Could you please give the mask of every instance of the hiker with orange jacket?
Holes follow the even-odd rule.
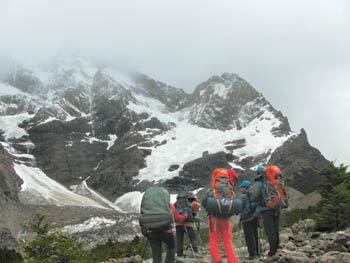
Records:
[[[196,220],[195,219],[200,207],[200,203],[192,191],[189,192],[181,193],[177,196],[177,200],[174,205],[177,213],[181,215],[184,214],[188,215],[187,219],[183,221],[176,221],[176,240],[177,256],[182,257],[184,256],[183,251],[183,246],[184,236],[187,235],[191,244],[194,253],[198,253],[197,238],[196,233],[194,229],[193,224]]]
[[[202,202],[203,207],[207,210],[209,219],[210,243],[210,250],[213,262],[216,263],[221,263],[223,262],[220,249],[220,237],[222,237],[226,256],[228,263],[239,263],[232,240],[232,221],[231,216],[240,212],[242,205],[240,200],[234,200],[233,187],[238,176],[236,171],[222,168],[218,168],[213,171],[212,176],[211,188],[205,197]]]

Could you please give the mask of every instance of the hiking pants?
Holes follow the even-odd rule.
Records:
[[[162,242],[166,243],[167,249],[166,257],[164,262],[167,263],[175,263],[175,240],[174,235],[173,233],[169,233],[165,231],[151,231],[147,236],[148,239],[151,247],[153,260],[153,263],[162,263]]]
[[[193,228],[194,227],[181,225],[180,226],[176,226],[176,242],[177,256],[183,256],[183,246],[184,236],[188,233],[188,237],[190,241],[193,248],[194,252],[198,253],[197,239],[196,234]],[[186,232],[187,229],[187,233]]]
[[[258,220],[259,219],[255,218],[251,220],[246,222],[242,223],[244,233],[249,255],[251,257],[255,257],[259,255],[260,253],[259,241],[258,232]]]
[[[225,252],[227,259],[227,263],[240,263],[236,255],[234,247],[232,241],[232,222],[231,218],[218,218],[214,216],[209,216],[210,251],[214,263],[221,263],[223,262],[220,249],[220,237],[222,237],[224,245]]]
[[[262,213],[264,229],[268,239],[270,249],[268,255],[271,256],[275,255],[277,251],[279,244],[279,211],[277,211],[272,209]]]

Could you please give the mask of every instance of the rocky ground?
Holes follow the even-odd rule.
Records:
[[[280,248],[275,256],[270,258],[266,256],[268,246],[266,240],[261,240],[263,254],[260,258],[253,260],[248,260],[247,249],[241,241],[243,238],[241,231],[237,232],[234,242],[236,246],[236,252],[238,255],[241,263],[254,263],[265,262],[288,263],[346,263],[350,262],[350,229],[343,231],[328,233],[316,232],[312,230],[316,223],[312,220],[306,219],[295,224],[290,228],[282,229],[280,235]],[[177,258],[176,262],[189,263],[195,262],[208,263],[212,262],[207,245],[200,248],[201,252],[201,256],[193,257],[191,252],[187,251],[185,258]],[[120,259],[112,259],[103,263],[121,263],[142,262],[142,259],[140,255],[128,258]],[[152,262],[149,259],[143,262]]]

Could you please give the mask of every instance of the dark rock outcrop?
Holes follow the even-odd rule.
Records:
[[[228,162],[226,153],[222,152],[213,154],[208,154],[201,158],[196,159],[190,162],[185,164],[180,172],[179,171],[179,175],[173,178],[165,181],[162,185],[166,186],[166,188],[172,191],[178,192],[184,190],[183,188],[190,190],[197,189],[201,187],[208,187],[210,183],[211,179],[211,172],[216,168],[220,167],[227,168],[231,168]]]
[[[18,177],[13,168],[11,160],[7,152],[0,143],[0,202],[14,201],[18,201],[18,193],[20,189],[20,185],[23,183],[22,179]]]
[[[173,111],[179,110],[186,106],[188,102],[189,95],[182,90],[168,85],[159,81],[153,79],[145,75],[139,74],[135,77],[136,84],[143,89],[141,92],[146,92],[146,95],[157,99],[163,103],[167,106],[168,110]]]
[[[315,191],[318,184],[322,181],[322,177],[317,174],[317,170],[320,170],[326,167],[329,163],[320,152],[320,151],[310,145],[307,138],[306,132],[302,129],[298,135],[291,138],[273,152],[269,161],[269,164],[277,165],[282,169],[288,185],[296,189],[305,194]]]
[[[89,138],[86,138],[86,133],[91,133],[91,126],[88,118],[78,118],[68,122],[54,121],[37,126],[29,129],[30,139],[35,145],[35,148],[31,151],[36,158],[38,166],[50,177],[67,186],[80,183],[81,181],[89,176],[91,172],[103,158],[108,144],[98,141],[89,141]]]
[[[101,193],[110,200],[114,200],[118,197],[127,192],[132,191],[133,187],[133,177],[138,175],[140,169],[145,167],[145,156],[149,154],[138,148],[137,144],[146,140],[139,134],[130,133],[115,142],[114,146],[108,152],[96,171],[91,175],[87,181],[88,185],[95,190]]]

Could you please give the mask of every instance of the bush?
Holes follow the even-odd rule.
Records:
[[[316,219],[316,212],[317,210],[315,206],[312,206],[306,209],[293,209],[289,211],[282,211],[280,219],[280,225],[283,227],[291,227],[295,222],[296,224],[299,220],[310,219]]]
[[[348,166],[341,164],[338,168],[332,162],[328,167],[319,173],[326,178],[324,182],[319,185],[318,190],[321,195],[321,200],[316,207],[317,210],[316,217],[317,226],[320,230],[327,231],[337,230],[346,228],[350,226],[350,172],[348,172]]]
[[[53,228],[48,224],[43,224],[45,217],[44,215],[36,215],[35,222],[30,224],[30,228],[37,234],[37,237],[24,247],[25,255],[28,263],[83,263],[87,262],[87,253],[82,250],[82,243],[78,241],[75,237],[66,234],[59,231],[49,231]]]
[[[22,256],[15,251],[16,250],[11,250],[4,248],[0,248],[0,262],[13,263],[22,263],[24,262]]]
[[[114,259],[128,257],[132,256],[139,255],[144,257],[144,259],[151,257],[151,252],[149,244],[145,247],[147,242],[145,238],[141,238],[136,235],[132,241],[121,242],[109,240],[105,245],[99,245],[91,250],[91,261],[87,262],[96,262],[105,261],[109,259],[114,258]]]

